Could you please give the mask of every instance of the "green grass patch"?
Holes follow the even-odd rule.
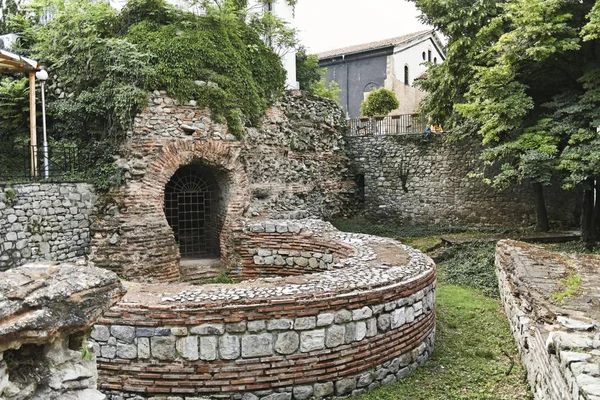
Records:
[[[560,280],[562,288],[560,292],[553,293],[552,297],[559,302],[563,302],[567,298],[573,296],[578,290],[580,286],[581,279],[581,275],[575,273],[571,273],[565,278]]]
[[[431,360],[395,384],[384,387],[359,397],[362,400],[442,400],[464,399],[481,400],[487,399],[500,400],[522,400],[531,398],[524,379],[524,371],[518,360],[518,355],[511,332],[497,300],[489,298],[471,288],[440,282],[437,291],[437,317],[435,350]],[[505,375],[512,364],[505,352],[515,359],[515,363],[509,375]]]
[[[436,309],[436,337],[434,354],[425,364],[398,382],[360,396],[360,400],[517,400],[532,399],[508,323],[497,298],[497,282],[494,272],[494,243],[475,243],[455,246],[445,250],[438,263],[438,275]],[[331,222],[340,230],[392,237],[425,251],[438,245],[440,236],[448,233],[475,232],[464,228],[446,227],[403,227],[399,225],[373,223],[365,220],[340,220]]]
[[[444,280],[451,283],[467,286],[481,290],[485,295],[496,298],[499,297],[497,278],[495,274],[495,243],[473,243],[448,247],[438,258],[440,273]]]

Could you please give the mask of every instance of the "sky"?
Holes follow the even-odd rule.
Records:
[[[421,24],[417,18],[419,14],[413,3],[403,0],[298,0],[295,10],[295,24],[298,29],[301,43],[312,53],[316,53],[328,50],[390,38],[430,28]]]

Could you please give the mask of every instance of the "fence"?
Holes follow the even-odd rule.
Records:
[[[54,181],[63,181],[76,180],[80,174],[85,171],[86,159],[83,151],[76,146],[64,146],[48,147],[47,153],[42,146],[0,147],[0,182],[12,182],[31,181],[47,179]]]
[[[424,131],[427,126],[426,118],[415,114],[403,114],[379,118],[370,118],[372,119],[360,118],[350,119],[348,122],[348,136],[354,136],[380,135],[395,134],[419,133]]]

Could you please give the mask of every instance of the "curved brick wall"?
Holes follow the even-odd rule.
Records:
[[[285,223],[288,228],[293,224],[301,226],[299,235],[311,233],[313,239],[335,243],[345,250],[346,256],[332,263],[331,269],[300,276],[262,278],[233,285],[194,286],[181,284],[167,285],[129,284],[127,297],[103,316],[91,335],[97,353],[101,389],[111,398],[174,396],[181,399],[204,398],[232,398],[282,400],[335,397],[361,393],[402,378],[428,358],[433,349],[435,325],[435,265],[426,255],[390,239],[336,231],[328,224],[311,219]]]

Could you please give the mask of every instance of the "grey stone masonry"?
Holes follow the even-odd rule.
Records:
[[[425,134],[382,135],[346,137],[346,142],[354,169],[363,179],[356,179],[365,183],[361,191],[363,196],[364,212],[367,216],[384,220],[392,219],[413,225],[442,224],[470,225],[520,226],[535,223],[532,188],[524,183],[502,192],[498,191],[483,183],[481,179],[469,177],[482,164],[479,159],[482,149],[480,142],[474,139],[450,140],[446,134]],[[551,186],[544,189],[549,218],[557,223],[568,226],[578,226],[577,215],[579,200],[567,192]]]
[[[514,241],[499,241],[496,250],[496,269],[502,302],[520,353],[523,364],[527,372],[527,379],[536,400],[600,400],[600,333],[597,308],[589,305],[597,303],[597,282],[591,284],[592,291],[585,287],[596,275],[600,261],[596,258],[577,258],[577,256],[554,253],[536,246]],[[579,293],[558,304],[549,299],[548,293],[557,293],[560,273],[576,267],[583,276]],[[590,276],[586,277],[584,270],[590,271]],[[556,281],[556,288],[548,287]],[[582,297],[582,302],[578,303],[578,297]]]
[[[90,184],[62,184],[30,183],[32,184],[0,185],[0,272],[33,261],[53,260],[60,261],[73,260],[88,253],[90,244],[90,226],[93,207],[96,197]]]

